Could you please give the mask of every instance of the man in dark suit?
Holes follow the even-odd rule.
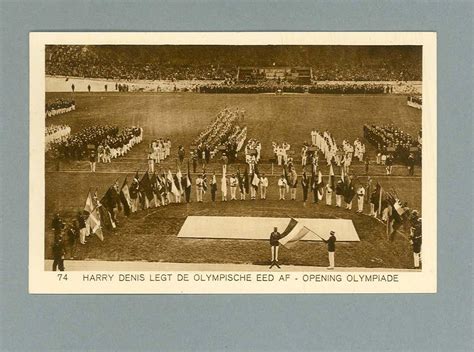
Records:
[[[64,271],[64,265],[65,249],[64,242],[61,234],[55,241],[53,247],[53,260],[54,258],[52,270],[55,271],[59,268],[59,271]]]
[[[415,225],[412,228],[412,233],[411,240],[413,248],[414,262],[414,266],[415,270],[420,268],[421,256],[422,234],[422,219],[418,218]]]
[[[274,231],[270,234],[270,239],[271,253],[272,259],[270,268],[272,268],[275,264],[279,269],[280,267],[278,263],[278,257],[279,243],[279,239],[283,237],[281,235],[278,231],[277,227],[274,227]]]
[[[329,264],[328,269],[332,270],[333,268],[334,270],[335,262],[335,245],[336,241],[335,232],[331,230],[329,239],[327,240],[322,239],[327,245],[328,252]]]

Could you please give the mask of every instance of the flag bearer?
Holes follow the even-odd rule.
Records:
[[[328,269],[330,270],[334,269],[335,265],[335,246],[336,240],[335,233],[334,231],[330,231],[330,236],[327,241],[323,239],[323,241],[327,244],[328,254],[329,264]]]

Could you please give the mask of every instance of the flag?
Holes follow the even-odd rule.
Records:
[[[244,173],[244,187],[245,193],[249,193],[250,188],[249,187],[249,177],[247,168],[246,166]]]
[[[286,229],[281,235],[279,242],[287,248],[292,248],[297,242],[308,234],[311,230],[304,226],[299,223],[293,218],[291,218],[289,223]]]
[[[100,215],[97,208],[94,204],[94,202],[90,190],[89,192],[86,201],[84,209],[88,214],[86,221],[88,227],[92,233],[97,235],[102,242],[104,239],[101,227]]]
[[[289,234],[280,240],[280,242],[284,247],[289,249],[293,247],[300,240],[305,237],[308,233],[312,231],[305,226],[301,225],[297,225]]]
[[[392,208],[392,212],[389,212],[389,217],[387,221],[387,234],[390,235],[394,234],[402,224],[403,220],[402,216],[405,211],[398,197],[390,192],[386,192],[386,199]]]
[[[127,183],[127,179],[126,177],[121,188],[120,193],[120,199],[126,216],[129,216],[131,211],[131,201],[128,184]]]
[[[258,178],[257,173],[254,172],[253,175],[252,182],[252,186],[257,187],[258,187],[259,183],[260,183],[259,176]]]
[[[170,189],[174,196],[179,196],[180,193],[179,192],[178,188],[177,188],[172,175],[171,171],[169,169],[167,176],[167,180],[170,185]]]
[[[109,210],[104,206],[98,206],[97,210],[100,216],[101,223],[101,227],[107,229],[115,229],[116,225],[112,218],[112,216]]]
[[[155,172],[153,172],[153,174],[150,180],[150,182],[153,194],[153,199],[151,203],[150,201],[150,206],[152,206],[152,205],[156,207],[160,205],[159,204],[158,198],[160,195],[160,187],[158,179]]]
[[[111,185],[107,191],[100,201],[103,207],[99,207],[99,212],[101,216],[101,219],[105,228],[116,228],[115,220],[114,222],[112,215],[113,210],[116,206],[116,199],[117,195],[115,190]]]
[[[192,185],[192,181],[190,173],[189,165],[189,161],[188,163],[187,175],[186,180],[186,188],[190,188]]]
[[[149,172],[145,172],[141,179],[139,183],[141,192],[142,194],[142,205],[143,209],[148,209],[150,206],[150,201],[154,198],[153,195],[153,191],[148,173]]]
[[[284,237],[289,233],[290,233],[293,228],[298,224],[297,220],[296,220],[293,218],[291,218],[289,223],[286,228],[281,234],[282,239]]]
[[[321,200],[323,199],[324,191],[324,184],[322,178],[322,174],[320,170],[318,173],[318,181],[317,185],[318,195],[318,199]]]
[[[202,179],[203,192],[206,193],[208,188],[207,179],[207,175],[204,173],[203,172]],[[224,175],[225,177],[225,174]]]
[[[176,178],[175,183],[177,184],[177,188],[178,188],[180,194],[183,194],[184,191],[181,184],[182,176],[181,170],[178,167],[178,172],[176,174]]]

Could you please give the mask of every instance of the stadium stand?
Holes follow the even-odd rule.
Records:
[[[315,81],[421,81],[421,47],[414,46],[409,48],[392,46],[367,47],[363,46],[346,47],[330,46],[300,46],[297,51],[288,46],[236,46],[229,49],[229,46],[120,46],[48,45],[46,49],[46,74],[52,76],[99,78],[122,80],[219,80],[231,85],[238,80],[249,84],[267,80],[276,80],[308,84]]]

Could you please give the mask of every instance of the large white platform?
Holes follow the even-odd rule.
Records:
[[[188,216],[178,234],[178,238],[240,239],[268,240],[273,228],[277,226],[279,233],[284,232],[291,218],[255,217],[203,216]],[[335,231],[336,235],[337,241],[361,241],[351,220],[343,219],[324,219],[302,218],[296,220],[323,238],[328,239],[330,230]],[[321,239],[313,233],[309,233],[301,240],[312,241],[321,241]]]

